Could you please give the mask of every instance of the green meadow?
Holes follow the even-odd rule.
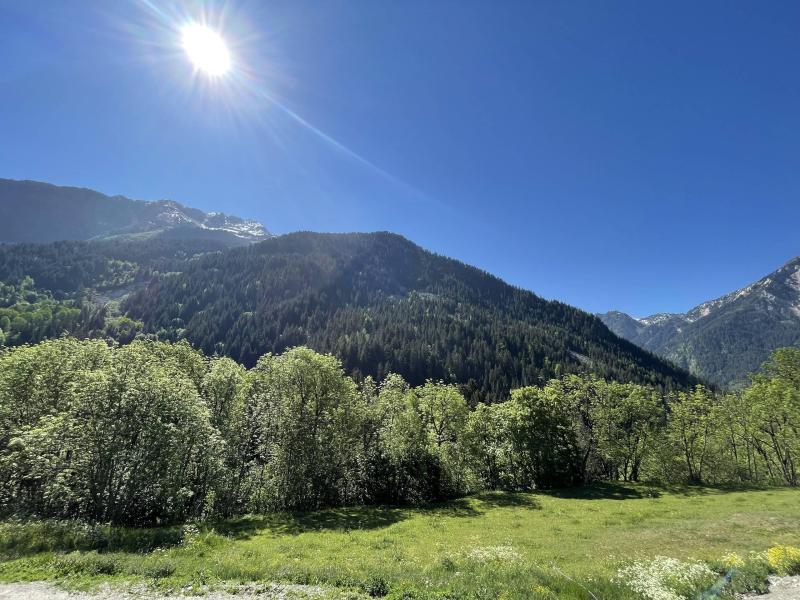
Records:
[[[128,529],[63,522],[8,522],[0,526],[0,581],[56,580],[67,587],[90,588],[99,583],[142,584],[166,591],[197,591],[263,582],[321,585],[327,598],[477,598],[642,598],[617,578],[619,570],[633,561],[661,556],[701,560],[713,565],[732,552],[744,557],[776,545],[800,544],[800,490],[787,488],[743,489],[606,484],[549,493],[488,493],[422,508],[362,507],[245,517],[213,524],[170,528]]]

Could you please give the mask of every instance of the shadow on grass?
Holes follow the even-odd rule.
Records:
[[[741,492],[786,489],[752,485],[720,486],[637,484],[604,482],[581,487],[536,491],[532,493],[488,491],[469,497],[420,507],[370,506],[331,508],[308,512],[273,513],[205,523],[201,528],[206,531],[212,530],[236,540],[247,539],[257,534],[274,536],[297,535],[309,532],[345,532],[381,529],[414,517],[457,518],[479,517],[489,510],[503,508],[540,509],[539,496],[566,499],[599,500],[622,500],[658,498],[664,495],[695,497]],[[0,560],[51,551],[96,550],[103,552],[147,552],[180,544],[183,537],[182,527],[129,528],[87,524],[76,521],[0,522]]]
[[[624,500],[660,497],[663,490],[659,487],[636,485],[629,485],[611,482],[603,482],[586,486],[570,488],[562,488],[540,491],[539,493],[553,497],[567,499],[600,500]]]
[[[540,505],[532,493],[506,492],[495,491],[493,492],[485,492],[472,496],[480,502],[480,507],[484,509],[501,508],[518,508],[539,509]]]
[[[542,490],[537,493],[553,497],[567,499],[600,500],[623,500],[653,498],[659,498],[665,494],[688,497],[718,495],[729,493],[753,491],[762,491],[776,489],[768,486],[744,485],[722,485],[716,486],[684,484],[600,482],[593,484],[579,487]]]
[[[746,484],[711,485],[691,484],[666,484],[655,487],[665,492],[674,495],[678,495],[690,497],[695,496],[719,495],[723,494],[742,492],[767,491],[787,488],[762,485]]]
[[[248,516],[237,519],[213,523],[213,527],[218,533],[237,539],[246,539],[257,533],[261,534],[268,533],[276,537],[287,535],[297,535],[308,532],[344,532],[384,528],[412,517],[422,515],[437,517],[475,517],[483,513],[468,499],[464,498],[447,502],[418,507],[368,506],[333,508],[309,512],[290,512]]]

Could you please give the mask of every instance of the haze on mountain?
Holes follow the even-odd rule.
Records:
[[[705,302],[685,313],[661,313],[642,318],[635,318],[622,312],[614,311],[599,315],[605,324],[618,335],[673,362],[705,380],[727,386],[739,387],[748,381],[748,375],[756,371],[774,349],[800,345],[800,257],[796,257],[775,271],[752,284],[714,300]]]
[[[267,239],[270,235],[261,223],[218,212],[206,213],[171,200],[145,201],[133,200],[123,196],[110,196],[85,188],[58,186],[43,182],[0,179],[0,242],[49,242],[63,240],[78,240],[143,237],[147,238],[206,239],[219,241],[227,245],[234,246]]]

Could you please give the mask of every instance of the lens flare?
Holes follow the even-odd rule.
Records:
[[[231,60],[229,51],[222,37],[215,31],[204,25],[197,23],[192,23],[182,28],[182,45],[196,69],[204,72],[211,76],[222,76],[231,69]]]

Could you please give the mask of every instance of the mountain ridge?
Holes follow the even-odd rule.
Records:
[[[736,387],[746,382],[749,374],[756,371],[772,351],[779,347],[800,345],[800,255],[789,260],[780,267],[757,281],[712,300],[704,302],[683,313],[658,313],[648,317],[636,318],[619,311],[611,311],[598,315],[609,328],[617,334],[714,383]]]
[[[62,186],[31,180],[0,179],[0,242],[21,243],[27,242],[42,243],[66,240],[89,240],[137,236],[188,239],[215,239],[231,246],[247,244],[268,239],[271,235],[260,222],[217,212],[207,213],[172,200],[134,200],[122,195],[110,196],[85,187]]]

